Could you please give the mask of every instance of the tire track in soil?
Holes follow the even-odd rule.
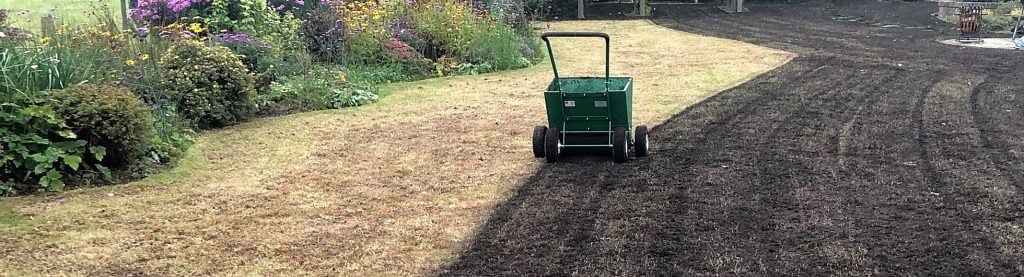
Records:
[[[979,99],[983,93],[992,93],[995,89],[995,85],[990,81],[984,81],[972,90],[970,98],[972,119],[980,134],[980,139],[983,149],[1003,175],[1020,191],[1024,191],[1024,179],[1019,170],[1011,169],[1009,164],[1016,160],[1008,154],[1010,143],[1000,137],[998,129],[993,122],[992,118],[985,114],[981,101]],[[1016,97],[1013,99],[1021,99],[1021,97]],[[1019,100],[1010,103],[1020,102]],[[1018,104],[1017,107],[1022,106]]]
[[[788,104],[799,98],[813,98],[822,93],[805,89],[808,82],[818,84],[828,76],[842,75],[845,70],[836,66],[818,66],[818,73],[786,83],[779,91],[787,92],[779,97],[750,109],[741,117],[708,133],[713,140],[704,139],[694,142],[683,156],[687,161],[671,168],[685,172],[682,176],[698,176],[698,178],[686,178],[668,181],[684,187],[678,193],[683,195],[692,194],[688,186],[703,186],[711,190],[730,180],[745,180],[755,176],[755,164],[748,158],[757,156],[758,134],[770,132],[774,124],[762,124],[763,122],[783,121],[785,116],[798,108]],[[753,181],[731,193],[743,195],[710,200],[693,199],[697,202],[707,201],[708,207],[693,206],[689,201],[679,201],[688,198],[672,196],[668,206],[671,211],[661,216],[664,222],[684,222],[691,221],[704,222],[695,229],[676,230],[672,225],[660,228],[668,232],[656,236],[651,244],[656,245],[653,251],[660,257],[672,259],[676,253],[691,253],[697,249],[699,254],[686,258],[695,261],[718,254],[706,251],[720,249],[723,244],[730,244],[735,242],[716,241],[709,244],[687,240],[690,234],[713,231],[722,231],[734,234],[750,230],[770,228],[770,222],[764,222],[768,217],[755,215],[757,205],[747,200],[757,197],[760,191]],[[700,153],[722,153],[721,149],[728,149],[728,156],[711,155],[706,157]],[[728,255],[743,255],[742,251],[732,251]],[[690,215],[692,218],[675,218],[676,215]],[[656,272],[669,272],[674,269],[662,268]],[[726,212],[716,213],[714,207],[719,207]],[[730,172],[716,172],[727,167]],[[670,134],[675,130],[661,130]],[[678,251],[677,247],[683,247],[684,251]],[[737,223],[746,224],[742,226],[733,225]],[[702,211],[691,212],[694,208]],[[716,214],[720,217],[709,216]],[[669,264],[664,261],[660,264]]]
[[[860,80],[870,77],[877,78],[878,82],[862,82],[850,79],[846,82],[834,84],[830,89],[823,88],[816,98],[807,100],[807,102],[827,103],[823,105],[804,104],[794,113],[790,115],[772,131],[759,151],[757,172],[759,188],[775,187],[765,199],[776,199],[763,204],[767,206],[778,205],[779,199],[787,199],[787,208],[780,210],[789,214],[770,216],[781,222],[776,224],[775,230],[782,230],[792,224],[800,224],[801,219],[811,218],[815,215],[806,215],[801,206],[811,204],[830,206],[822,203],[807,203],[805,199],[795,199],[798,189],[814,189],[814,183],[837,181],[836,175],[819,176],[827,180],[814,181],[786,180],[793,176],[816,176],[816,168],[823,164],[838,164],[838,157],[834,155],[814,157],[831,149],[837,149],[837,141],[825,138],[838,136],[836,129],[828,124],[841,125],[850,112],[856,113],[852,106],[862,106],[879,99],[878,88],[893,78],[892,70],[884,67],[871,67],[871,69],[849,69]],[[795,232],[779,232],[779,241],[826,241],[823,239],[807,239],[820,237],[823,232],[815,231],[829,226],[813,225],[806,230]],[[805,263],[795,266],[810,270],[821,269],[843,263],[831,257],[817,257],[802,259]],[[819,137],[824,136],[820,141],[826,143],[819,145],[793,145],[804,133]],[[783,244],[766,240],[762,238],[762,245]],[[793,268],[782,265],[773,265],[765,268]],[[786,253],[788,249],[779,249],[774,252],[780,255]],[[779,188],[779,184],[788,184],[782,192]],[[813,162],[804,162],[802,166],[799,160],[809,160]],[[784,272],[770,272],[775,275]]]
[[[838,13],[810,0],[810,12],[802,6],[752,6],[756,13],[727,16],[693,7],[659,7],[654,22],[665,27],[784,49],[801,55],[789,64],[691,107],[654,129],[655,156],[616,166],[599,157],[574,157],[561,164],[543,166],[500,206],[445,275],[759,275],[763,274],[838,275],[1021,275],[1023,268],[1012,251],[1024,248],[1024,236],[1003,232],[1019,222],[1023,206],[978,207],[998,201],[984,198],[986,186],[964,183],[978,171],[1015,175],[1015,188],[1021,191],[1020,160],[1008,151],[1021,146],[1008,130],[1024,129],[1024,112],[1009,119],[993,116],[998,105],[986,104],[1014,95],[1008,87],[1023,87],[1020,82],[1003,80],[1024,69],[1016,65],[1020,58],[1007,52],[978,52],[934,43],[935,32],[919,29],[874,27],[831,19]],[[932,91],[953,72],[967,72],[996,80],[982,87],[998,97],[975,93],[966,99],[933,97]],[[959,106],[947,101],[960,101],[972,127],[978,129],[981,143],[939,144],[950,139],[963,140],[970,130],[938,129],[950,116],[930,120],[936,107]],[[1000,104],[1020,106],[1021,96]],[[999,186],[1000,178],[979,180]]]
[[[960,224],[971,225],[974,229],[956,232],[961,238],[956,241],[980,241],[981,245],[990,246],[1000,245],[998,238],[988,235],[1006,226],[999,225],[1007,215],[1021,214],[1021,198],[1008,193],[1013,185],[1011,181],[1002,177],[1002,173],[983,155],[978,155],[970,146],[981,145],[981,137],[974,121],[971,96],[977,87],[971,83],[983,83],[984,79],[973,74],[951,73],[940,83],[940,87],[930,91],[922,106],[932,118],[922,115],[921,145],[926,173],[934,176],[934,183],[943,185],[931,188],[936,195],[941,195],[944,205],[959,207],[954,211],[971,211],[971,214],[962,213],[951,216],[958,219]],[[967,259],[974,264],[978,272],[993,271],[997,269],[1011,270],[1024,259],[1024,253],[1002,252],[1007,255],[987,256],[976,248],[992,251],[1004,251],[1000,249],[986,249],[982,247],[963,247]],[[943,173],[959,170],[966,171],[965,174],[951,175]]]

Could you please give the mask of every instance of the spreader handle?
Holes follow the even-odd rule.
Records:
[[[607,41],[611,39],[608,34],[599,32],[546,32],[541,35],[541,39],[547,41],[547,37],[598,37],[603,38]]]
[[[606,87],[610,80],[610,37],[608,34],[599,32],[545,32],[540,37],[546,44],[551,62],[556,81],[559,78],[554,56],[549,38],[554,37],[581,38],[591,37],[598,38],[602,38],[605,40],[606,68]]]

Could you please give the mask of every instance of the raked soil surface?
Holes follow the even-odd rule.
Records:
[[[1024,52],[955,47],[937,42],[950,28],[931,16],[935,3],[894,3],[873,1],[861,3],[806,2],[795,4],[752,5],[750,14],[726,14],[707,6],[657,5],[653,22],[672,29],[753,43],[798,54],[793,62],[692,107],[652,130],[653,156],[610,167],[606,157],[574,157],[539,169],[496,211],[458,261],[446,270],[449,275],[668,275],[679,276],[706,275],[887,275],[1020,276],[1024,270]]]

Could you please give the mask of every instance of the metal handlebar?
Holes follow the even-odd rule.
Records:
[[[610,81],[610,38],[608,34],[599,32],[545,32],[540,37],[546,44],[556,81],[559,78],[554,56],[549,38],[555,37],[576,38],[588,38],[586,37],[603,38],[605,41],[605,50],[606,84]]]

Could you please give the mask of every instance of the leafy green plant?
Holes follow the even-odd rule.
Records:
[[[183,41],[172,46],[159,62],[164,71],[166,80],[161,84],[168,97],[177,108],[180,115],[194,126],[201,128],[211,128],[231,125],[249,120],[254,114],[256,110],[254,98],[254,78],[238,57],[229,49],[221,46],[207,47],[197,42]]]
[[[256,36],[270,43],[278,53],[285,53],[303,50],[302,38],[298,31],[301,21],[291,13],[287,12],[283,14],[279,13],[269,6],[267,0],[211,0],[209,6],[199,15],[204,19],[212,33],[244,33]]]
[[[530,66],[531,64],[525,54],[535,55],[534,47],[529,44],[531,41],[520,36],[516,31],[509,27],[504,25],[493,25],[485,27],[473,40],[473,43],[470,45],[466,60],[471,63],[477,64],[490,63],[495,69],[502,70],[520,68]]]
[[[457,75],[476,75],[493,71],[495,69],[487,61],[481,64],[477,64],[467,63],[460,64],[456,72]]]
[[[261,114],[279,114],[297,111],[306,111],[341,108],[364,105],[377,101],[379,97],[372,86],[363,86],[349,82],[348,75],[343,72],[324,68],[318,68],[306,74],[282,78],[279,82],[272,84],[269,92],[260,94],[257,99]]]
[[[190,129],[187,124],[178,114],[174,106],[155,106],[151,112],[154,119],[154,135],[150,138],[151,150],[149,158],[158,163],[164,163],[173,162],[181,158],[189,147],[193,144],[195,132]]]
[[[259,91],[266,89],[278,76],[276,70],[283,62],[280,55],[273,52],[271,45],[258,38],[245,34],[222,34],[211,37],[211,41],[218,45],[224,46],[230,49],[235,53],[239,55],[240,60],[245,64],[247,68],[256,78],[255,89]]]
[[[151,149],[150,140],[153,136],[153,118],[147,106],[136,96],[126,89],[118,87],[102,85],[77,85],[51,93],[55,112],[65,121],[68,128],[78,135],[79,139],[86,141],[88,146],[100,146],[107,150],[107,159],[102,162],[109,167],[120,167],[136,161]]]
[[[332,90],[328,102],[330,107],[336,109],[348,107],[353,107],[365,105],[378,101],[380,97],[375,92],[355,87],[344,87],[344,88]]]
[[[39,189],[53,191],[62,191],[65,187],[64,178],[67,172],[94,169],[110,180],[110,170],[99,164],[89,165],[86,158],[102,162],[106,155],[106,149],[101,146],[87,147],[87,141],[79,139],[58,115],[51,106],[33,101],[0,103],[0,141],[2,141],[3,156],[0,156],[0,171],[3,177],[0,181],[6,193],[17,190],[30,190]]]

